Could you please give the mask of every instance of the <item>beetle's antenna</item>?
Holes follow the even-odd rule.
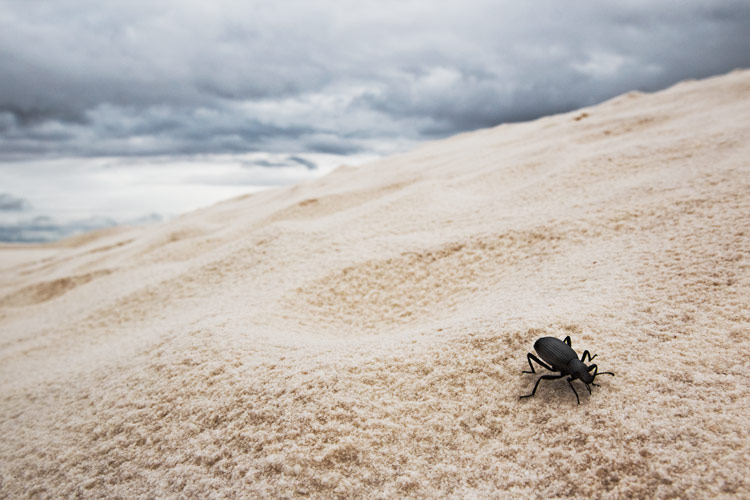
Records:
[[[594,377],[594,378],[599,375],[605,374],[613,376],[615,376],[615,374],[611,372],[595,372]]]
[[[593,364],[589,366],[587,371],[591,371],[593,368],[594,372],[592,375],[593,380],[594,379],[599,375],[606,374],[610,375],[615,376],[615,374],[611,372],[598,372],[598,366],[595,364]]]

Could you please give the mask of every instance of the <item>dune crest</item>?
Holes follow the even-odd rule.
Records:
[[[533,121],[462,134],[363,166],[338,169],[317,181],[236,198],[147,228],[115,228],[52,245],[0,246],[0,497],[165,498],[737,498],[750,497],[749,373],[750,308],[750,70],[688,82],[654,94],[632,92],[595,106]],[[579,385],[580,407],[564,380],[544,381],[533,399],[521,400],[538,377],[521,374],[535,339],[546,335],[571,338],[577,352],[592,351],[601,370],[616,372],[589,393]]]

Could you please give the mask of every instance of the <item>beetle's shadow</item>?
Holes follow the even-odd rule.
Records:
[[[578,405],[575,395],[568,384],[567,375],[556,380],[542,380],[539,385],[534,395],[526,400],[536,400],[540,399],[549,404],[561,405],[566,403],[566,401],[571,401],[574,406]],[[519,385],[522,396],[530,393],[540,376],[551,375],[558,375],[561,373],[544,370],[531,374],[524,374],[529,378],[524,380]],[[587,401],[590,395],[583,384],[574,382],[573,383],[581,404]]]

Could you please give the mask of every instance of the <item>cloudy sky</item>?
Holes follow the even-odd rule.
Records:
[[[701,78],[750,65],[750,3],[745,0],[681,1],[564,1],[507,2],[495,0],[429,1],[388,0],[345,2],[337,0],[215,1],[66,0],[44,1],[0,0],[0,239],[16,239],[36,221],[49,229],[47,238],[72,229],[79,222],[97,224],[135,220],[152,213],[172,214],[245,191],[316,177],[340,163],[355,163],[407,148],[419,141],[512,121],[526,120],[591,104],[630,90],[654,91],[686,78]]]

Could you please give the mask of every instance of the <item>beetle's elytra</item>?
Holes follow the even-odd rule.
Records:
[[[536,373],[532,361],[552,372],[560,372],[560,375],[542,375],[537,381],[531,393],[520,397],[525,398],[534,396],[540,381],[558,379],[568,376],[567,382],[574,393],[579,405],[580,400],[576,391],[572,384],[575,379],[582,380],[590,394],[591,392],[590,385],[599,386],[593,382],[598,375],[606,374],[614,376],[613,372],[598,372],[597,364],[585,365],[586,359],[593,360],[597,355],[591,356],[588,350],[584,351],[580,359],[572,348],[570,336],[568,336],[562,341],[553,337],[542,337],[535,342],[534,349],[544,361],[529,352],[526,357],[532,370],[521,373]]]

